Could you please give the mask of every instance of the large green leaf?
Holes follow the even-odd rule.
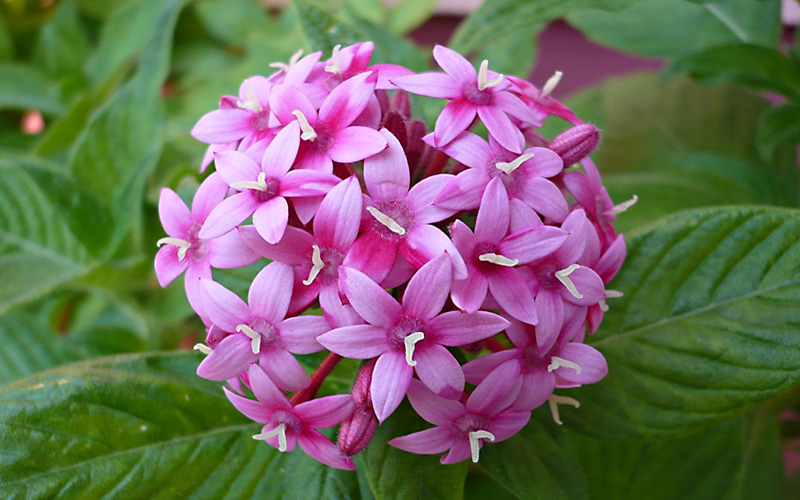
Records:
[[[800,241],[800,212],[788,209],[733,207],[684,212],[665,219],[628,241],[629,257],[611,287],[625,292],[625,297],[613,301],[599,332],[588,341],[605,355],[611,372],[601,383],[571,391],[582,404],[580,410],[566,415],[571,425],[586,433],[600,437],[624,440],[690,433],[744,412],[753,405],[788,388],[800,379]]]
[[[7,499],[74,498],[82,500],[97,498],[162,499],[225,499],[260,498],[292,499],[362,499],[356,474],[324,467],[297,450],[283,455],[268,445],[251,439],[261,426],[245,419],[226,400],[219,385],[198,378],[194,373],[200,356],[189,353],[163,353],[109,358],[70,365],[23,379],[0,388],[0,435],[4,452],[0,458],[0,496]]]
[[[19,63],[2,63],[0,67],[0,109],[9,109],[22,110],[35,109],[47,114],[57,114],[63,111],[63,106],[58,97],[56,86],[39,70],[35,67]]]
[[[800,103],[790,103],[785,105],[769,109],[761,117],[757,134],[758,145],[762,154],[766,157],[771,157],[778,146],[782,144],[787,144],[793,146],[800,144]]]
[[[428,498],[457,500],[462,498],[467,468],[466,463],[443,466],[439,462],[439,456],[410,454],[385,444],[392,438],[418,431],[431,426],[417,416],[408,403],[404,403],[378,429],[370,445],[360,453],[357,465],[364,470],[373,494],[377,500],[399,500]]]
[[[62,363],[69,358],[62,350],[63,344],[57,336],[46,324],[41,318],[27,314],[16,314],[8,313],[0,316],[0,343],[4,347],[0,352],[0,385]]]
[[[686,55],[719,45],[731,43],[747,43],[773,47],[777,46],[780,34],[780,0],[757,2],[750,0],[728,0],[717,2],[690,3],[684,0],[642,0],[619,12],[607,12],[596,9],[588,9],[568,16],[568,20],[594,41],[625,51],[649,56],[673,58]]]
[[[38,64],[46,69],[51,75],[61,77],[76,75],[80,76],[82,72],[82,66],[89,52],[89,37],[81,21],[74,3],[70,1],[60,2],[55,14],[41,29],[34,51],[34,58]]]

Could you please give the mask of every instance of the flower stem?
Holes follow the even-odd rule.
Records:
[[[311,377],[311,382],[308,387],[297,392],[291,397],[290,401],[293,406],[310,400],[314,397],[325,379],[332,371],[336,366],[342,357],[334,353],[330,353],[317,368]]]

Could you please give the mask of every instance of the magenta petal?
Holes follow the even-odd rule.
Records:
[[[221,381],[240,376],[256,361],[257,357],[252,351],[249,339],[239,334],[232,334],[222,340],[212,352],[204,358],[197,369],[197,375],[208,380]]]
[[[184,286],[188,302],[192,308],[201,318],[204,323],[209,324],[211,321],[204,310],[206,298],[206,294],[202,286],[202,278],[211,278],[211,268],[207,265],[190,265],[187,269],[184,278]]]
[[[380,153],[365,160],[363,169],[365,185],[374,201],[395,200],[403,200],[408,193],[410,184],[410,173],[405,152],[397,138],[386,129],[381,129],[380,134],[388,144],[387,148]]]
[[[541,121],[533,111],[518,97],[508,92],[494,92],[492,104],[497,108],[501,109],[512,116],[529,125],[536,126],[541,126]]]
[[[214,172],[207,177],[199,186],[192,200],[192,211],[197,221],[204,221],[213,209],[215,207],[224,200],[229,190],[229,186],[222,178],[218,172]]]
[[[199,141],[211,144],[229,143],[241,139],[253,131],[251,124],[251,120],[253,116],[253,112],[243,109],[234,108],[215,110],[203,116],[194,127],[190,134]]]
[[[159,216],[163,226],[166,232],[169,236],[182,239],[186,237],[189,230],[194,223],[194,218],[185,204],[175,192],[167,188],[162,188],[158,206]]]
[[[414,72],[405,67],[393,64],[377,64],[369,67],[368,70],[378,73],[378,80],[376,84],[376,89],[385,90],[395,90],[398,88],[393,82],[394,79],[414,75]]]
[[[295,317],[288,318],[279,325],[280,336],[283,343],[287,350],[296,354],[309,354],[322,350],[322,346],[317,342],[316,338],[331,329],[327,320],[322,316],[304,315]]]
[[[517,433],[525,427],[529,420],[531,415],[530,411],[524,411],[520,412],[504,412],[498,415],[493,418],[488,430],[495,436],[495,442],[499,442],[508,439]]]
[[[301,111],[313,127],[317,122],[317,113],[316,109],[307,97],[299,89],[285,85],[277,85],[271,91],[269,101],[270,110],[274,113],[282,125],[286,125],[296,120],[296,116],[291,113],[296,110]]]
[[[521,200],[513,197],[510,201],[510,233],[514,233],[535,226],[541,226],[543,223],[541,219],[534,210]]]
[[[338,131],[334,134],[333,141],[327,153],[333,161],[344,163],[350,163],[363,160],[376,154],[382,151],[386,148],[386,141],[380,133],[370,128],[359,126],[351,126]]]
[[[563,178],[566,187],[570,194],[574,197],[577,202],[592,214],[596,214],[596,205],[594,192],[593,192],[588,178],[585,173],[576,171],[566,172]]]
[[[466,279],[454,281],[451,288],[452,299],[455,305],[460,309],[469,313],[477,311],[483,303],[486,297],[488,290],[488,282],[485,276],[476,270],[471,269]]]
[[[520,155],[525,143],[525,140],[519,128],[513,124],[506,114],[500,108],[493,106],[480,106],[477,110],[478,115],[486,127],[493,138],[506,149]]]
[[[454,278],[459,279],[466,277],[467,273],[466,265],[461,255],[453,243],[441,229],[431,225],[424,224],[413,226],[401,242],[399,249],[407,260],[416,267],[420,267],[429,261],[445,253],[449,254]]]
[[[252,365],[248,371],[248,376],[252,390],[257,399],[266,406],[278,410],[291,410],[292,406],[283,391],[281,391],[263,369],[257,365]]]
[[[324,464],[338,469],[349,470],[357,470],[351,458],[344,455],[335,444],[330,441],[317,431],[316,430],[304,431],[298,438],[298,442],[301,448],[311,457]]]
[[[171,245],[166,245],[158,250],[155,259],[155,269],[157,278],[160,286],[165,287],[186,270],[189,265],[189,259],[184,259],[183,261],[179,261],[177,253],[178,247]]]
[[[599,275],[591,269],[584,266],[580,266],[568,275],[568,279],[570,279],[581,296],[582,297],[576,297],[564,287],[561,288],[561,296],[566,300],[574,304],[585,306],[594,305],[605,298],[605,290],[603,282]]]
[[[369,323],[378,326],[388,326],[394,323],[403,313],[402,308],[392,296],[362,272],[344,266],[340,271],[340,278],[345,294],[357,313]]]
[[[316,399],[297,405],[294,409],[295,414],[308,426],[318,429],[331,427],[339,423],[349,415],[353,409],[354,403],[352,396],[349,394],[335,395]]]
[[[220,151],[215,156],[215,163],[217,171],[224,181],[229,185],[237,182],[256,181],[261,170],[258,164],[252,158],[245,154],[234,150]]]
[[[362,195],[357,176],[352,176],[346,180],[342,181],[325,196],[317,211],[313,224],[314,234],[322,246],[335,248],[342,252],[346,252],[353,243],[356,238],[361,221],[362,209]]]
[[[445,465],[459,463],[471,457],[471,448],[468,439],[464,436],[459,436],[454,442],[449,453],[445,455],[440,459],[440,463],[445,464]],[[479,442],[479,447],[483,447],[483,442]]]
[[[546,367],[542,367],[527,372],[523,374],[521,389],[511,408],[516,411],[530,411],[544,404],[553,393],[556,386],[555,379],[555,375],[547,371]]]
[[[447,218],[454,214],[457,210],[446,209],[438,206],[434,206],[433,202],[439,195],[444,187],[457,178],[449,174],[438,174],[421,180],[409,191],[406,200],[409,205],[413,210],[416,222],[423,224],[429,224],[438,222]]]
[[[476,388],[469,397],[466,404],[466,409],[471,413],[487,415],[495,415],[509,406],[516,398],[519,392],[520,384],[520,371],[518,363],[509,361],[500,366],[489,374]]]
[[[249,290],[248,299],[251,311],[255,315],[275,325],[283,321],[286,315],[293,289],[294,275],[291,267],[285,264],[277,262],[272,262],[261,270],[253,280]]]
[[[450,99],[454,99],[460,97],[461,93],[461,88],[452,77],[446,74],[438,73],[421,73],[421,74],[399,77],[391,80],[398,87],[406,91],[414,94],[437,98]]]
[[[238,225],[250,217],[259,205],[258,201],[248,192],[241,192],[230,197],[221,202],[209,215],[198,235],[201,239],[210,239],[215,238],[232,230]]]
[[[454,439],[452,431],[446,427],[437,427],[439,426],[392,439],[386,443],[404,451],[417,454],[437,454],[446,451],[452,446]]]
[[[276,347],[260,354],[260,367],[268,374],[270,379],[281,389],[291,391],[295,391],[303,389],[310,384],[310,378],[302,366],[292,354],[280,347]]]
[[[464,413],[464,405],[459,401],[442,397],[436,394],[418,380],[412,380],[408,389],[408,395],[410,403],[416,412],[425,420],[435,425],[448,426]]]
[[[434,204],[439,207],[454,210],[469,210],[478,208],[485,190],[491,178],[485,170],[472,168],[461,172],[452,180],[446,185],[442,189],[435,199]]]
[[[535,333],[536,329],[533,326],[514,320],[505,331],[506,334],[513,345],[524,350],[535,343]]]
[[[300,141],[300,129],[298,121],[293,121],[287,125],[280,131],[267,148],[263,156],[261,164],[261,168],[267,177],[274,177],[281,178],[290,170],[296,158],[299,149]]]
[[[330,173],[321,171],[300,169],[291,171],[281,180],[280,191],[280,195],[288,197],[313,197],[320,196],[319,200],[321,201],[321,196],[327,193],[334,187],[340,183],[341,179]],[[318,204],[316,201],[315,208]]]
[[[327,349],[342,356],[358,359],[369,359],[383,354],[389,347],[386,329],[370,325],[355,325],[353,326],[346,326],[334,329],[317,337],[317,341]]]
[[[497,243],[506,236],[510,220],[510,210],[508,194],[502,181],[498,176],[489,182],[483,195],[475,226],[475,237],[477,241]]]
[[[540,320],[536,330],[536,338],[537,344],[541,353],[545,353],[553,346],[557,339],[564,321],[564,309],[563,302],[560,295],[556,292],[548,290],[540,290],[536,297],[535,302],[538,315]]]
[[[378,74],[372,73],[362,73],[347,80],[335,88],[322,104],[319,113],[319,117],[330,129],[335,131],[343,129],[352,123],[361,113],[367,105],[374,92]]]
[[[379,356],[374,369],[370,389],[374,409],[378,420],[382,422],[391,415],[403,400],[413,375],[413,368],[406,363],[404,353],[400,351],[390,350]]]
[[[285,198],[281,197],[276,197],[266,202],[261,204],[255,211],[253,215],[253,224],[260,235],[269,243],[274,244],[279,242],[284,235],[288,222],[288,204]]]
[[[465,378],[460,364],[446,348],[437,344],[423,346],[414,352],[414,359],[417,363],[414,368],[421,381],[432,391],[442,397],[449,399],[456,399],[460,397],[464,389]]]
[[[527,178],[522,188],[513,194],[520,198],[540,214],[556,222],[562,222],[569,213],[567,203],[565,197],[557,186],[549,180],[539,177]]]
[[[549,178],[557,175],[562,172],[564,166],[563,161],[559,155],[550,149],[538,147],[535,147],[525,151],[535,154],[534,158],[524,163],[525,173],[532,176]]]
[[[434,139],[437,147],[441,147],[449,143],[468,128],[476,116],[476,106],[465,100],[460,99],[448,103],[438,117],[434,129]]]
[[[591,234],[596,236],[594,228],[586,216],[584,210],[580,209],[571,212],[562,224],[561,228],[571,234],[567,240],[558,251],[557,255],[562,262],[570,264],[575,263],[580,260],[583,255],[586,248],[586,243],[589,239]]]
[[[540,225],[523,230],[510,235],[500,242],[499,249],[501,254],[511,259],[518,259],[520,264],[526,264],[545,257],[553,253],[566,241],[569,234],[559,228],[550,226]]]
[[[596,265],[595,270],[602,278],[605,283],[610,282],[621,268],[622,264],[625,259],[627,250],[624,238],[620,233],[606,250]]]
[[[607,375],[608,371],[607,362],[601,353],[594,348],[588,345],[580,343],[569,343],[562,346],[558,351],[557,356],[577,364],[581,369],[580,375],[573,368],[565,367],[560,367],[553,372],[563,379],[580,384],[588,384],[597,382]]]
[[[213,324],[227,332],[235,332],[238,325],[246,323],[250,317],[250,308],[234,293],[210,279],[201,279],[201,285],[204,293],[203,310]]]
[[[272,412],[267,409],[263,403],[251,400],[235,394],[226,388],[223,388],[226,396],[236,409],[244,415],[252,420],[262,423],[267,423],[272,413]]]
[[[288,225],[284,236],[279,242],[273,245],[266,242],[258,233],[254,226],[239,226],[238,233],[249,248],[258,254],[269,259],[293,266],[301,265],[310,260],[310,256],[314,242],[314,237],[302,230]]]
[[[423,320],[431,319],[441,311],[449,295],[452,278],[451,262],[448,254],[442,254],[421,267],[410,280],[404,293],[402,305],[406,315]]]
[[[516,269],[503,267],[498,269],[487,275],[488,284],[492,296],[505,311],[513,317],[527,324],[536,325],[538,321],[533,296],[529,288]]]
[[[467,382],[471,384],[477,385],[496,368],[506,362],[515,358],[519,355],[519,351],[515,349],[509,349],[498,352],[479,357],[465,364],[462,368]]]
[[[484,139],[477,135],[470,132],[464,132],[447,144],[440,148],[443,152],[460,163],[472,168],[485,170],[490,163],[493,154],[489,144]]]
[[[397,245],[395,241],[385,239],[376,233],[372,232],[365,232],[357,239],[346,254],[343,265],[356,269],[364,273],[378,283],[382,283],[392,270],[397,254]]]
[[[430,329],[434,334],[437,342],[449,346],[456,346],[465,345],[485,339],[502,331],[510,325],[508,321],[500,316],[486,311],[479,311],[472,313],[463,313],[459,311],[449,311],[438,316],[430,321]]]
[[[434,59],[445,72],[454,79],[460,89],[464,84],[470,82],[477,82],[477,72],[470,62],[459,53],[447,47],[437,44],[433,50],[433,55]]]
[[[232,231],[207,242],[208,250],[208,261],[212,267],[226,269],[243,267],[254,263],[261,257],[246,244],[239,231]]]

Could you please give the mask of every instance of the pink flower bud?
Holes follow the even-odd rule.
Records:
[[[354,456],[369,444],[377,429],[378,421],[373,408],[370,396],[370,388],[375,360],[371,360],[361,368],[356,378],[351,395],[355,402],[355,406],[351,414],[342,422],[339,430],[337,443],[341,452],[348,456]]]
[[[585,123],[569,129],[556,137],[550,142],[549,149],[557,153],[563,160],[565,168],[579,162],[597,148],[600,138],[600,132],[593,124]]]

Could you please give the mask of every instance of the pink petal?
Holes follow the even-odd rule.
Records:
[[[386,239],[373,232],[365,232],[357,239],[346,254],[343,265],[356,269],[364,273],[377,283],[382,283],[392,270],[397,254],[397,245],[395,241]]]
[[[499,249],[501,254],[511,259],[518,259],[520,264],[526,264],[545,257],[552,254],[565,242],[568,237],[568,233],[556,227],[542,225],[529,228],[512,234],[505,238],[500,242]]]
[[[500,268],[487,275],[489,289],[493,297],[504,310],[513,317],[525,323],[536,325],[538,321],[533,296],[525,281],[521,277],[516,269],[510,268]]]
[[[347,417],[352,411],[354,404],[353,397],[349,394],[335,395],[316,399],[297,405],[294,409],[295,414],[302,420],[304,424],[317,429],[331,427],[339,423]]]
[[[314,234],[322,246],[335,248],[343,253],[347,251],[356,239],[361,221],[362,207],[362,195],[357,176],[352,176],[346,180],[342,181],[325,196],[317,211],[313,224]]]
[[[201,318],[204,323],[208,325],[211,321],[208,316],[204,311],[206,298],[206,294],[201,283],[203,278],[211,278],[211,268],[206,262],[205,265],[190,265],[187,269],[184,278],[184,286],[188,302],[192,308]]]
[[[454,79],[460,89],[465,83],[472,82],[477,82],[477,72],[470,62],[457,52],[444,46],[437,44],[433,50],[433,55],[434,59],[445,72]]]
[[[260,256],[255,252],[246,244],[238,231],[232,231],[205,243],[208,248],[208,261],[212,267],[229,269],[230,268],[238,268],[250,265],[259,260]]]
[[[469,397],[466,404],[467,412],[485,415],[495,415],[509,406],[516,398],[519,392],[520,384],[520,371],[518,363],[508,361],[490,373],[475,389]]]
[[[340,271],[340,282],[344,288],[344,292],[356,312],[369,323],[378,326],[391,326],[403,313],[402,308],[393,297],[367,276],[361,272],[344,266]]]
[[[540,226],[543,224],[541,219],[532,208],[522,201],[516,198],[512,198],[510,201],[510,233],[514,233],[535,226]]]
[[[386,289],[398,287],[408,282],[416,271],[416,268],[409,263],[400,253],[397,253],[395,261],[387,277],[381,282],[381,286]]]
[[[477,111],[477,107],[473,104],[465,100],[460,99],[449,102],[440,114],[435,124],[434,133],[434,139],[436,147],[442,147],[450,142],[467,129],[475,118]]]
[[[420,345],[421,348],[415,351],[414,360],[418,363],[414,368],[421,381],[432,391],[443,398],[456,399],[460,397],[464,389],[464,374],[459,363],[451,353],[443,346],[436,344],[424,346]]]
[[[245,154],[234,150],[219,151],[215,156],[215,163],[217,171],[222,178],[228,185],[239,182],[248,181],[255,181],[261,171],[260,167],[252,158]]]
[[[560,295],[556,292],[548,290],[541,290],[537,295],[535,299],[535,303],[539,319],[539,323],[536,328],[536,339],[540,353],[545,353],[553,346],[557,339],[564,321],[564,309],[563,302]]]
[[[454,214],[457,210],[446,209],[438,206],[434,206],[434,201],[439,195],[445,186],[456,179],[455,176],[448,174],[438,174],[421,180],[409,191],[406,200],[414,213],[415,221],[422,224],[429,224],[438,222],[447,218]]]
[[[166,188],[162,188],[158,206],[159,216],[163,226],[166,232],[169,236],[182,239],[186,237],[189,230],[194,223],[194,218],[192,214],[178,195],[170,189]]]
[[[533,147],[525,151],[535,154],[535,157],[523,164],[524,172],[528,175],[547,178],[556,176],[563,171],[563,161],[559,155],[550,149],[539,147]]]
[[[460,163],[472,168],[485,170],[490,163],[491,158],[493,154],[489,145],[484,139],[477,135],[470,132],[464,132],[447,144],[440,148],[443,152]]]
[[[352,122],[351,126],[362,126],[372,130],[378,130],[380,125],[382,116],[381,106],[380,103],[375,95],[373,95],[362,113]]]
[[[497,177],[491,180],[485,190],[482,198],[475,225],[475,237],[476,241],[497,243],[507,235],[508,228],[510,220],[510,212],[508,195],[501,179]]]
[[[334,187],[340,183],[341,179],[327,172],[301,169],[288,172],[281,181],[279,192],[281,196],[290,197],[313,197],[320,196],[319,200]],[[315,202],[315,210],[319,202]]]
[[[589,234],[594,233],[594,228],[586,216],[584,210],[578,209],[570,213],[562,224],[561,228],[570,233],[569,237],[559,249],[556,254],[562,262],[569,265],[576,262],[581,259],[586,247],[586,242],[589,238]]]
[[[429,261],[444,253],[449,254],[454,278],[459,279],[466,277],[467,273],[466,265],[461,255],[453,243],[441,229],[431,225],[423,224],[413,226],[407,233],[405,238],[401,241],[399,249],[408,262],[416,267],[420,267]]]
[[[564,287],[561,288],[561,295],[563,299],[577,305],[586,306],[596,304],[601,300],[605,298],[605,290],[603,282],[599,275],[591,269],[584,266],[580,266],[571,273],[568,277],[573,283],[578,292],[582,295],[581,299],[576,297]]]
[[[525,141],[521,131],[515,126],[504,112],[499,108],[491,105],[489,106],[479,106],[477,110],[478,115],[488,130],[492,137],[506,149],[519,155],[524,147]]]
[[[271,91],[269,101],[269,105],[270,109],[284,126],[296,120],[296,116],[291,113],[296,110],[301,111],[307,119],[313,128],[317,123],[317,113],[316,109],[307,97],[299,90],[293,87],[286,85],[277,85]]]
[[[402,401],[406,393],[413,374],[413,368],[406,363],[404,353],[400,351],[390,350],[379,356],[374,369],[370,389],[370,393],[377,418],[381,423],[392,414]]]
[[[324,316],[304,315],[285,319],[279,326],[281,340],[288,351],[297,354],[309,354],[322,350],[322,346],[317,342],[316,338],[322,334],[329,331],[331,328]]]
[[[317,431],[304,431],[298,438],[298,442],[301,448],[310,456],[316,460],[324,464],[338,469],[349,470],[357,470],[352,459],[342,454],[338,447]]]
[[[211,144],[229,143],[241,139],[253,131],[251,123],[253,115],[252,111],[236,108],[231,109],[223,109],[215,110],[203,116],[194,127],[191,132],[192,136],[199,141]]]
[[[595,270],[602,278],[604,283],[608,283],[614,278],[621,267],[627,253],[624,237],[620,233],[603,254],[598,263],[594,266]]]
[[[539,368],[527,371],[523,375],[521,388],[519,393],[511,408],[516,411],[530,411],[544,404],[553,393],[556,386],[555,382],[556,378],[554,374],[548,372],[545,367]]]
[[[189,265],[189,259],[184,259],[179,261],[177,253],[179,247],[172,245],[166,245],[158,250],[155,259],[155,269],[158,281],[161,287],[165,287],[186,270]]]
[[[386,140],[380,133],[370,128],[359,126],[351,126],[338,131],[334,134],[333,141],[327,153],[333,161],[344,163],[350,163],[363,160],[376,154],[382,151],[386,148]]]
[[[535,333],[536,329],[532,326],[516,320],[513,320],[505,332],[511,342],[518,348],[525,349],[535,343]]]
[[[275,244],[281,240],[285,232],[288,222],[288,204],[285,198],[279,196],[261,204],[255,211],[253,215],[253,224],[258,232],[268,243]]]
[[[292,268],[284,263],[273,262],[263,268],[254,278],[249,290],[248,300],[252,314],[275,325],[283,321],[287,312],[292,292],[294,279]]]
[[[201,286],[204,293],[203,310],[213,324],[227,332],[235,332],[238,325],[246,323],[250,318],[250,308],[237,295],[221,285],[209,279],[200,279]]]
[[[396,90],[397,86],[391,81],[402,77],[414,75],[414,72],[405,67],[393,64],[377,64],[369,67],[369,70],[378,73],[378,80],[376,84],[376,89],[385,90]]]
[[[322,104],[319,113],[320,120],[333,130],[340,130],[351,124],[365,108],[374,92],[377,79],[377,74],[369,72],[357,75],[347,80],[335,88]]]
[[[291,391],[295,391],[303,389],[310,384],[310,378],[302,366],[292,354],[280,347],[276,347],[260,354],[260,367],[268,374],[270,379],[281,389]]]
[[[472,168],[459,173],[454,179],[444,186],[434,202],[435,206],[453,210],[469,210],[478,208],[486,187],[491,179],[484,169],[480,169]]]
[[[301,265],[309,261],[312,250],[312,246],[315,242],[314,237],[302,230],[288,225],[283,237],[277,244],[269,244],[260,236],[254,226],[240,226],[237,231],[244,243],[258,255],[293,266]]]
[[[229,188],[228,184],[224,181],[218,172],[214,172],[203,181],[198,188],[192,200],[192,212],[196,220],[203,222],[213,209],[213,208],[224,200],[228,192]]]
[[[285,126],[277,135],[266,149],[261,164],[261,170],[269,177],[281,178],[290,170],[297,156],[300,143],[300,129],[298,121],[293,121]]]
[[[259,205],[259,202],[254,198],[250,192],[240,192],[224,200],[212,210],[202,227],[198,235],[200,238],[208,240],[222,235],[232,230],[238,225],[250,217]]]
[[[250,340],[242,335],[234,334],[224,338],[200,364],[197,369],[197,375],[208,380],[221,381],[240,376],[257,360],[257,355],[253,354],[251,347]]]
[[[267,407],[276,410],[286,410],[291,411],[292,406],[283,391],[281,391],[263,369],[257,365],[252,365],[248,371],[248,376],[252,390],[257,399]]]
[[[409,401],[416,412],[425,420],[435,425],[448,426],[464,413],[464,405],[457,400],[445,398],[434,393],[419,380],[413,379],[410,384],[408,391]]]
[[[498,415],[493,418],[488,430],[495,436],[495,442],[499,442],[508,439],[517,433],[525,427],[529,420],[531,415],[530,411],[524,411],[520,412],[504,412]]]
[[[485,276],[477,271],[471,270],[466,279],[454,281],[451,288],[451,294],[453,302],[459,309],[468,313],[477,311],[483,303],[488,291],[488,282]]]
[[[459,311],[449,311],[438,316],[430,321],[430,328],[437,342],[449,346],[457,346],[470,344],[492,336],[502,331],[510,325],[508,321],[500,316],[486,311],[479,311],[472,313],[463,313]]]
[[[330,351],[345,357],[359,359],[369,359],[381,355],[390,347],[387,341],[386,329],[369,325],[356,325],[337,328],[321,335],[315,340]]]
[[[452,278],[451,262],[448,254],[442,254],[421,267],[409,282],[403,296],[402,306],[406,315],[423,320],[431,319],[441,311],[449,295]]]
[[[539,177],[529,177],[524,182],[522,188],[512,193],[521,199],[540,214],[556,222],[561,222],[565,219],[569,212],[566,200],[563,194],[559,188],[549,180]]]
[[[498,352],[479,357],[467,363],[462,367],[465,375],[466,381],[472,384],[477,385],[496,368],[506,362],[515,358],[519,355],[519,351],[515,349],[508,349],[503,351]]]
[[[601,353],[591,346],[581,343],[569,343],[562,346],[558,351],[557,356],[577,364],[582,369],[579,375],[574,369],[567,367],[560,367],[554,371],[560,378],[580,384],[588,384],[597,382],[607,375],[608,371],[607,362]]]
[[[568,191],[575,199],[579,204],[591,214],[596,215],[596,207],[595,196],[588,179],[585,173],[576,171],[566,172],[563,178],[565,186]]]
[[[461,86],[457,84],[453,78],[447,74],[437,73],[421,73],[421,74],[399,77],[391,80],[396,86],[406,91],[414,94],[437,98],[450,99],[454,99],[460,97],[461,93]]]
[[[453,444],[454,438],[451,430],[446,427],[434,427],[428,429],[392,439],[387,444],[408,452],[418,454],[437,454],[449,449]]]
[[[445,465],[459,463],[471,457],[471,449],[468,441],[465,436],[460,436],[454,441],[449,453],[445,455],[440,459],[440,463],[445,464]],[[480,441],[479,447],[483,447],[483,441]]]
[[[408,193],[410,182],[410,173],[406,156],[402,146],[392,133],[383,128],[380,133],[389,146],[380,153],[365,160],[363,170],[365,185],[374,201],[395,200],[403,200]]]
[[[496,107],[511,115],[528,125],[539,127],[541,125],[541,121],[533,110],[526,105],[520,98],[508,92],[494,92],[492,104]]]
[[[223,388],[226,396],[236,409],[244,415],[252,420],[262,423],[267,423],[269,420],[272,412],[267,410],[263,404],[257,401],[251,400],[235,394],[226,388]]]

